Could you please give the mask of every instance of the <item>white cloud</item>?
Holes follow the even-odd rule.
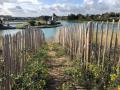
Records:
[[[37,0],[17,0],[17,2],[22,3],[39,3],[39,1]]]
[[[118,12],[120,11],[120,0],[84,0],[82,4],[78,3],[74,4],[69,2],[69,0],[63,0],[61,1],[66,2],[68,1],[68,3],[59,3],[61,2],[60,0],[56,0],[56,2],[50,5],[46,4],[41,2],[41,0],[0,0],[0,12],[1,12],[0,14],[5,14],[5,15],[7,14],[15,16],[34,16],[45,15],[49,15],[53,13],[55,13],[61,15],[72,13],[80,13],[84,14],[89,13],[89,14],[109,12],[113,11]]]
[[[120,5],[120,0],[84,0],[83,7],[86,9],[86,13],[93,13],[91,14],[98,13],[111,12],[118,12],[120,10],[120,6],[119,3]]]
[[[15,0],[0,0],[0,4],[2,4],[6,2],[11,2],[9,3],[16,2],[16,0]]]

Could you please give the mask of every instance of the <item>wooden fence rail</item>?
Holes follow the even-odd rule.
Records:
[[[115,66],[119,64],[118,63],[120,59],[120,51],[119,47],[120,43],[119,37],[120,39],[120,22],[117,22],[117,23],[113,21],[112,23],[104,22],[98,23],[97,21],[96,23],[94,22],[82,23],[77,25],[73,25],[65,27],[61,27],[57,34],[59,41],[59,42],[65,49],[67,53],[68,54],[72,57],[70,58],[79,59],[80,59],[81,63],[81,65],[85,65],[87,69],[88,64],[92,64],[92,63],[96,64],[101,67],[99,68],[104,68],[104,67],[109,61],[113,63],[110,63],[111,66]]]
[[[11,90],[12,86],[12,80],[11,76],[20,74],[24,69],[24,66],[28,59],[29,57],[30,59],[31,54],[36,52],[45,42],[44,32],[43,34],[42,30],[39,30],[35,28],[30,27],[32,28],[26,28],[28,29],[21,31],[23,32],[19,32],[12,36],[13,35],[6,35],[2,38],[3,40],[3,59],[0,63],[1,63],[0,66],[0,72],[2,79],[0,79],[0,90]]]

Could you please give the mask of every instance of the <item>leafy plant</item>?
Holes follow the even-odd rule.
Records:
[[[49,57],[47,55],[47,49],[44,49],[47,47],[42,47],[42,49],[41,49],[29,60],[28,61],[26,65],[25,64],[25,68],[23,72],[19,75],[13,77],[14,84],[12,89],[15,90],[44,90],[46,88],[48,75],[48,71],[45,63],[46,61],[46,59],[47,61]]]
[[[37,22],[37,25],[40,26],[41,24],[41,22]]]
[[[56,54],[57,57],[60,57],[65,55],[65,53],[64,49],[60,49],[62,50],[58,50]]]
[[[32,21],[29,21],[29,23],[31,26],[35,26],[35,22],[36,23],[34,20],[30,20]]]
[[[116,88],[117,86],[119,89],[120,81],[120,71],[118,67],[111,67],[111,71],[115,71],[113,72],[112,73],[107,71],[107,69],[102,70],[102,69],[95,64],[89,64],[87,69],[84,65],[81,68],[80,64],[73,64],[76,65],[72,67],[66,70],[65,69],[65,73],[70,79],[70,80],[72,83],[73,84],[85,87],[88,90],[112,90]],[[76,62],[78,62],[77,60]]]

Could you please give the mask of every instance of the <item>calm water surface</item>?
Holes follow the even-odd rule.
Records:
[[[50,38],[54,36],[57,31],[58,29],[59,31],[59,27],[55,27],[53,28],[42,28],[42,30],[44,33],[46,38]],[[6,30],[0,30],[0,36],[3,36],[7,34],[10,34],[14,35],[16,33],[20,31],[22,31],[22,29],[8,29]],[[75,23],[73,22],[69,22],[65,21],[64,23],[62,20],[62,25],[65,26],[69,25]],[[12,26],[15,26],[15,24],[12,24]]]
[[[44,33],[46,38],[48,39],[53,37],[57,31],[58,29],[59,31],[59,27],[55,27],[53,28],[42,28],[42,29]],[[18,31],[22,31],[22,29],[11,29],[13,30],[9,29],[11,30],[7,29],[9,30],[0,30],[0,36],[2,36],[8,34],[12,34],[12,35],[18,32]],[[63,26],[67,26],[75,24],[80,24],[77,22],[71,22],[67,21],[63,21],[61,22]],[[104,26],[104,30],[106,28],[105,24]],[[112,28],[112,25],[110,25],[110,28]],[[15,24],[11,24],[14,25],[15,27]],[[97,28],[100,28],[100,24],[99,27]]]

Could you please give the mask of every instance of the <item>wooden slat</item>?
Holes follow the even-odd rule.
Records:
[[[3,38],[3,50],[4,66],[4,73],[3,71],[5,79],[2,82],[2,86],[0,83],[0,90],[11,90],[12,86],[13,82],[12,84],[11,75],[14,74],[12,75],[17,75],[21,73],[24,69],[24,65],[26,64],[28,56],[27,55],[27,51],[23,51],[26,50],[28,50],[28,48],[31,52],[31,49],[34,49],[33,52],[33,54],[35,49],[36,49],[41,47],[42,42],[46,42],[44,41],[45,39],[44,34],[43,32],[39,30],[38,32],[36,28],[36,32],[35,30],[28,30],[30,29],[26,30],[21,32],[19,32],[12,36],[10,35],[5,35]]]

